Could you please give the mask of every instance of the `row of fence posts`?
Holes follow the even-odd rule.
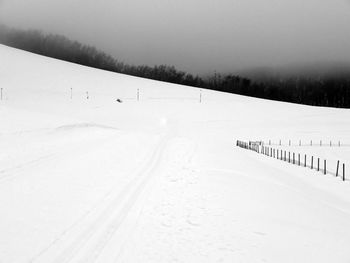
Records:
[[[319,143],[312,140],[310,140],[310,143],[303,143],[301,139],[300,141],[299,139],[298,144],[293,144],[291,140],[289,140],[288,143],[289,146],[297,146],[295,145],[302,146],[319,146],[317,145],[322,146],[329,146],[327,145],[331,146],[329,147],[336,146],[340,147],[341,146],[341,142],[339,140],[338,143],[335,143],[331,141],[330,140],[328,145],[328,143],[324,143],[321,139],[319,142]],[[264,144],[268,144],[269,146],[273,145],[277,145],[281,146],[284,145],[280,139],[278,143],[278,144],[271,142],[271,140],[269,140],[268,143],[264,143]]]
[[[292,164],[300,166],[309,167],[312,169],[316,169],[317,171],[321,171],[325,174],[327,174],[327,162],[324,158],[323,165],[323,170],[320,164],[320,158],[317,158],[317,164],[313,161],[315,160],[314,156],[311,156],[310,166],[307,165],[307,156],[308,155],[304,154],[304,162],[301,161],[301,156],[299,152],[297,156],[294,152],[288,151],[288,156],[286,150],[276,149],[262,145],[262,142],[246,142],[237,140],[236,146],[263,154],[269,157],[275,158]],[[335,172],[336,177],[341,176],[339,171],[340,161],[337,161],[336,174]],[[342,165],[342,180],[345,181],[345,162]]]

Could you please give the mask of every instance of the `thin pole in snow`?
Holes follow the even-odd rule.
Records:
[[[70,99],[72,99],[72,87],[70,89],[71,91],[71,93],[70,96],[71,94]]]
[[[345,181],[345,163],[343,163],[343,181]]]
[[[305,153],[304,160],[304,167],[306,167],[306,165],[307,157]]]
[[[311,169],[313,169],[313,157],[312,155],[311,162]]]
[[[86,94],[86,98],[89,99],[89,94],[87,90]]]
[[[338,177],[339,165],[339,159],[337,162],[336,175],[336,177]]]
[[[319,171],[320,158],[318,158],[317,171]]]
[[[324,160],[324,172],[325,176],[327,172],[326,165],[326,160]]]
[[[137,101],[139,101],[140,97],[139,87],[137,90]]]
[[[200,89],[200,94],[199,101],[201,104],[202,100],[202,89]]]

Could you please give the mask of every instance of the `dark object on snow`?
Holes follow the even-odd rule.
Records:
[[[115,100],[120,103],[124,102],[120,99]]]

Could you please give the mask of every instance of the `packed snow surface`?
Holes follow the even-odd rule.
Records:
[[[200,104],[200,89],[153,81],[97,70],[39,56],[0,45],[0,86],[2,93],[0,106],[0,262],[41,262],[45,263],[80,262],[303,262],[350,262],[350,183],[334,176],[336,161],[350,165],[350,110],[336,109],[290,104],[204,90]],[[283,143],[272,147],[328,160],[330,173],[325,174],[236,147],[236,140],[261,140],[275,144]],[[308,145],[311,140],[316,143],[312,146]],[[323,146],[316,145],[322,139]],[[299,140],[304,143],[298,147]]]

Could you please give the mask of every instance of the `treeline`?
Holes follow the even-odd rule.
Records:
[[[0,25],[0,43],[17,48],[38,54],[75,63],[87,66],[115,72],[151,79],[191,86],[250,96],[261,98],[283,101],[304,104],[322,106],[350,108],[350,75],[338,77],[310,78],[305,77],[301,78],[297,77],[285,78],[272,78],[262,81],[253,81],[247,78],[242,77],[230,74],[222,75],[216,73],[209,77],[204,78],[181,71],[172,66],[162,65],[152,67],[145,65],[137,66],[124,63],[103,52],[98,50],[94,47],[82,44],[76,41],[73,41],[61,35],[47,34],[34,30],[28,31],[13,29]]]

